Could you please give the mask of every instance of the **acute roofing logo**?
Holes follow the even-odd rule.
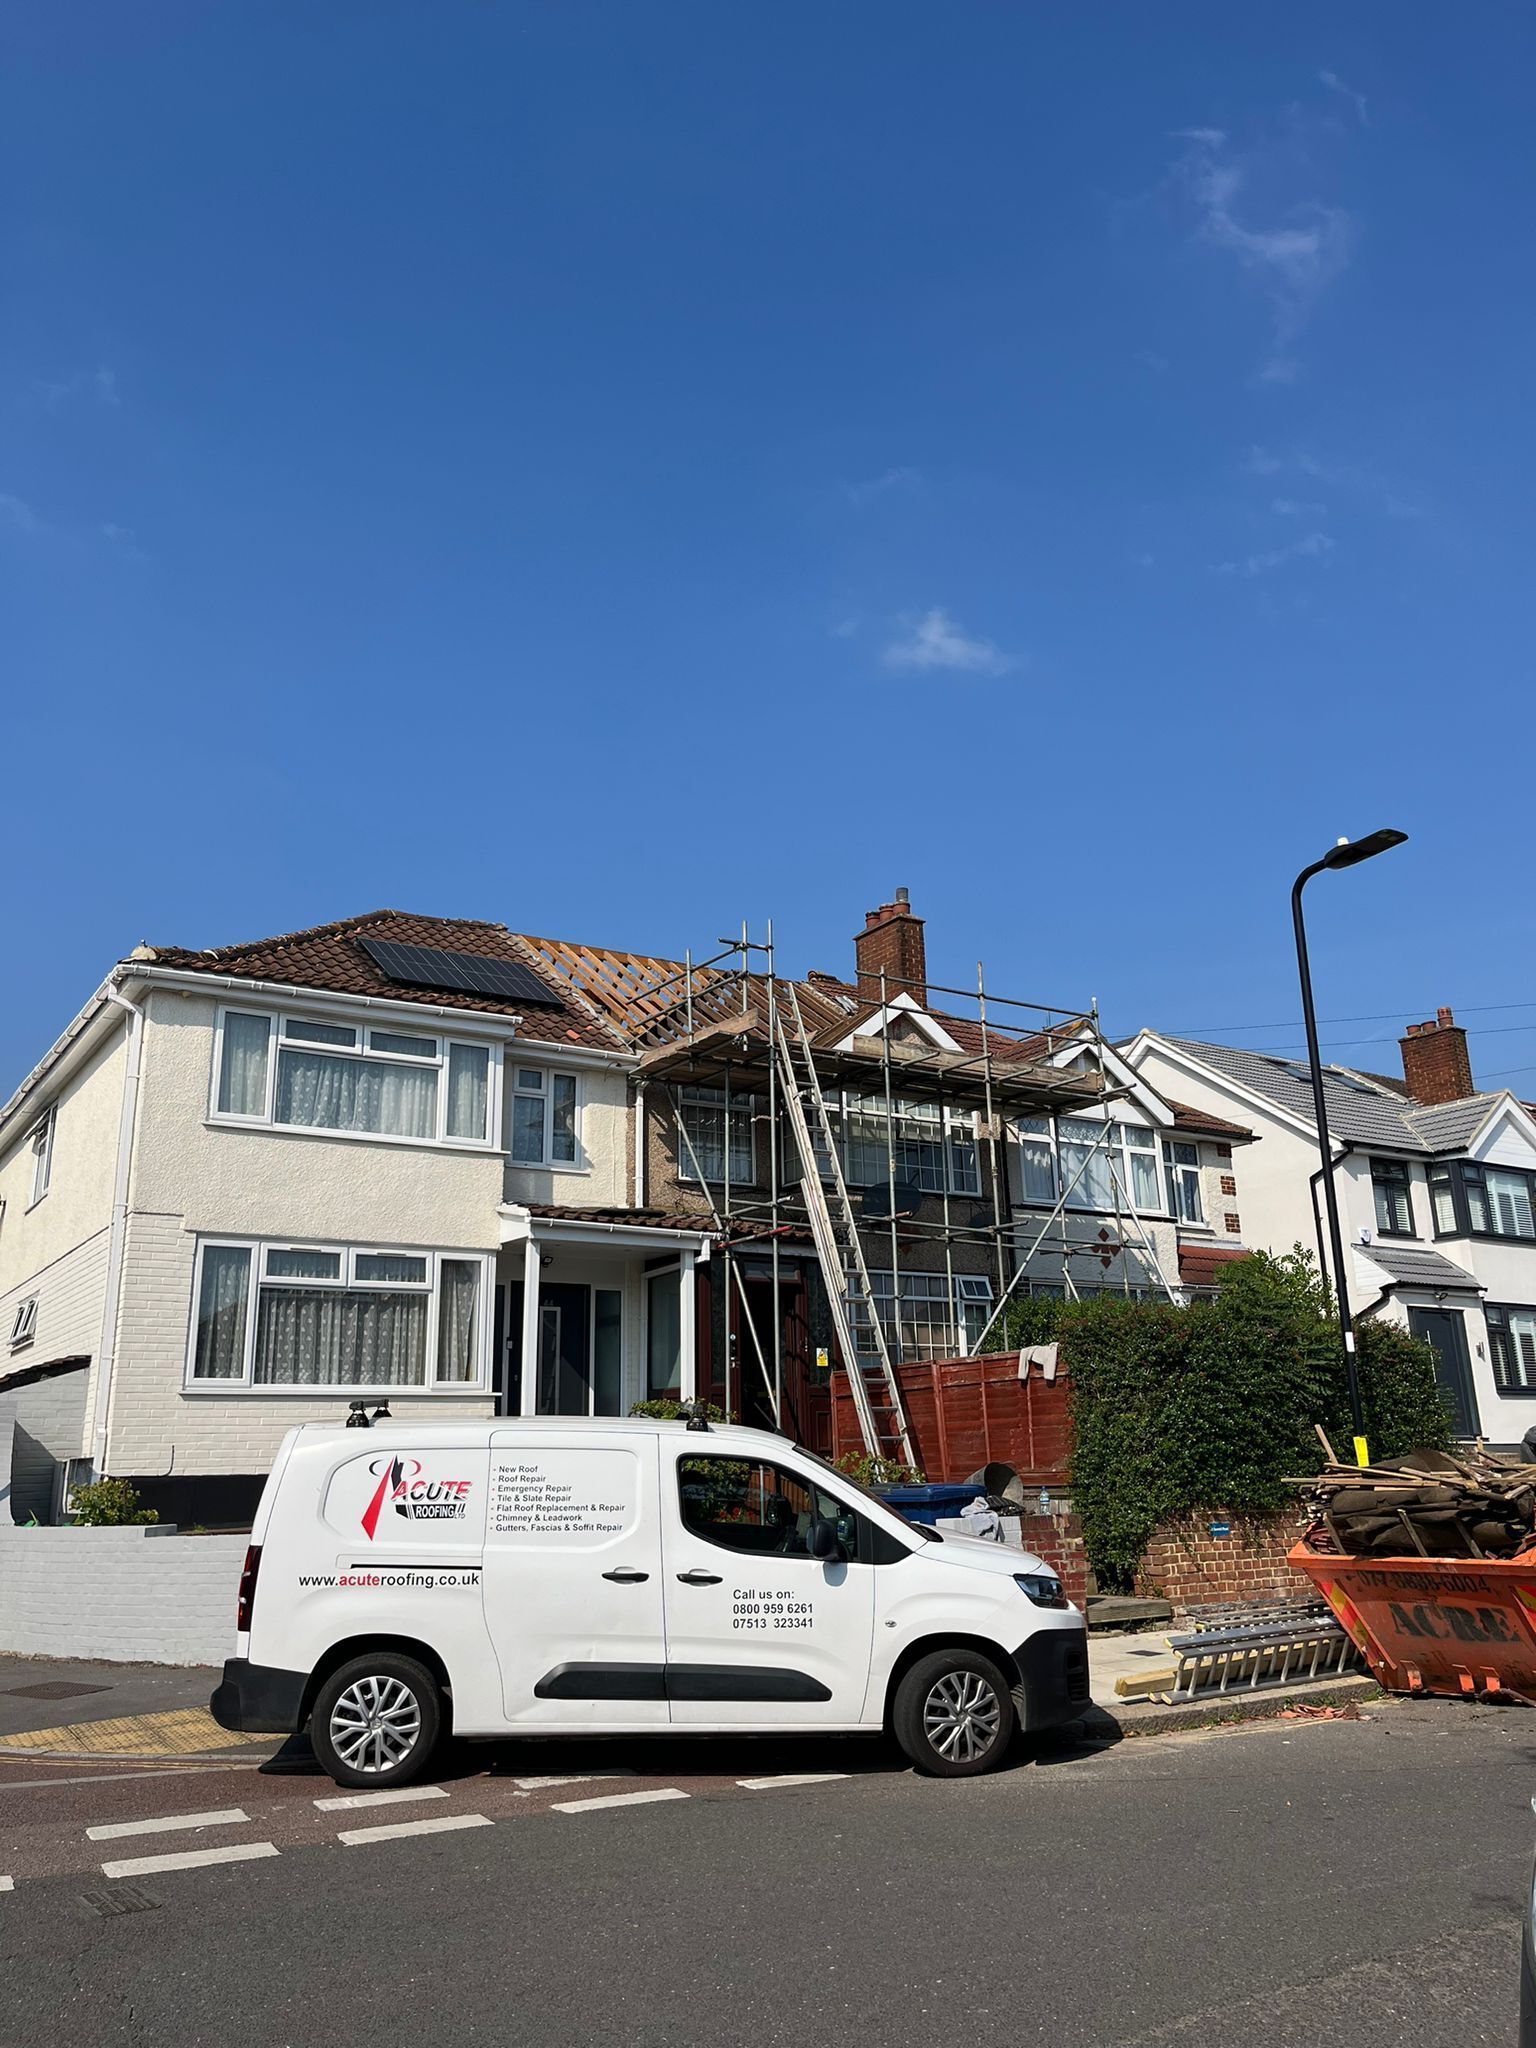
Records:
[[[368,1468],[371,1475],[379,1475],[378,1484],[360,1519],[362,1528],[372,1542],[386,1502],[392,1506],[396,1515],[409,1520],[464,1520],[471,1481],[467,1479],[428,1480],[421,1478],[421,1461],[393,1456],[373,1461]]]

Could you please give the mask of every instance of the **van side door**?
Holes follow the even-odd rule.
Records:
[[[870,1525],[787,1453],[781,1461],[711,1447],[707,1434],[685,1440],[660,1438],[669,1696],[674,1726],[855,1727],[863,1725],[874,1625],[874,1552]],[[819,1521],[836,1529],[844,1556],[824,1561],[810,1554],[810,1530]]]
[[[657,1438],[640,1432],[540,1432],[517,1429],[492,1435],[483,1579],[484,1616],[500,1669],[505,1718],[509,1726],[624,1729],[667,1724]]]

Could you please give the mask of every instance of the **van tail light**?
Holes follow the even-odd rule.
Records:
[[[262,1550],[260,1545],[251,1545],[247,1550],[240,1578],[237,1600],[237,1631],[246,1632],[250,1630]]]

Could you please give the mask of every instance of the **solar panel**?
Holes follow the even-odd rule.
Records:
[[[466,992],[508,1000],[556,1006],[563,1000],[524,965],[504,959],[379,940],[363,937],[358,942],[388,979],[411,986]]]

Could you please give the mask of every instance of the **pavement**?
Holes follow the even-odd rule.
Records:
[[[272,2048],[376,2048],[380,2039],[540,2048],[671,2048],[679,2039],[755,2048],[826,2038],[872,2048],[993,2037],[1060,2048],[1313,2048],[1323,2040],[1360,2048],[1507,2048],[1515,2032],[1521,1907],[1530,1876],[1536,1724],[1526,1709],[1385,1700],[1357,1720],[1267,1721],[1143,1742],[1061,1735],[1021,1745],[1003,1773],[960,1783],[917,1778],[885,1743],[863,1741],[530,1741],[450,1749],[431,1784],[355,1806],[324,1777],[263,1777],[253,1757],[162,1764],[1,1760],[0,2038],[61,2048],[89,2039],[219,2048],[236,2036]]]

